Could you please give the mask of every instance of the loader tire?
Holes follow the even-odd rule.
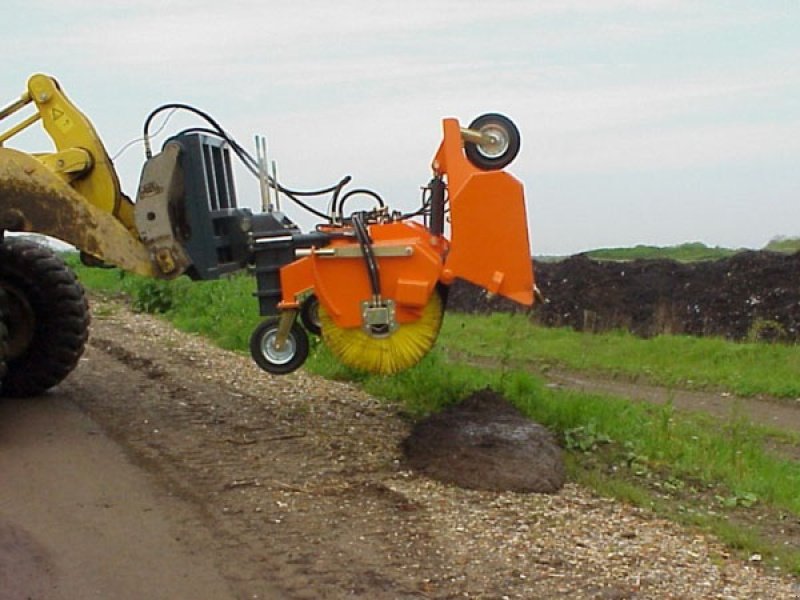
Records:
[[[73,273],[57,255],[48,248],[22,238],[6,238],[0,245],[0,285],[6,297],[6,324],[8,328],[6,363],[7,371],[3,377],[0,392],[3,396],[26,397],[38,395],[61,382],[75,367],[84,349],[88,337],[89,311],[83,289]]]
[[[0,383],[8,370],[6,364],[8,345],[8,330],[6,321],[8,312],[7,297],[1,286],[0,289]]]

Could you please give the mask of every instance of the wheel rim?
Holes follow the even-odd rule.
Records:
[[[479,129],[481,133],[492,138],[492,142],[488,143],[481,143],[476,146],[481,155],[488,159],[495,159],[502,156],[508,150],[510,143],[510,138],[508,132],[502,127],[498,125],[487,125]]]
[[[277,365],[284,365],[290,362],[296,353],[296,344],[293,336],[289,335],[285,342],[281,350],[275,349],[275,341],[277,337],[277,329],[272,329],[263,336],[260,347],[263,356],[270,362]]]
[[[11,284],[2,286],[7,298],[7,311],[5,315],[5,320],[8,330],[7,353],[7,359],[13,359],[24,354],[33,340],[35,329],[35,318],[34,311],[24,293]]]

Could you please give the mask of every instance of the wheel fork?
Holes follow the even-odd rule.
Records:
[[[298,309],[286,309],[281,311],[277,330],[273,345],[276,351],[281,351],[289,336],[292,327],[296,320],[298,313]]]

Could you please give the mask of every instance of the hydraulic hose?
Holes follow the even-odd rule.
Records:
[[[364,258],[368,273],[372,294],[374,298],[379,298],[381,288],[379,270],[372,246],[372,242],[364,222],[362,213],[357,213],[352,216],[352,221],[355,233],[359,243]]]

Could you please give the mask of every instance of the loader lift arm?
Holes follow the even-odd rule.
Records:
[[[34,113],[0,134],[0,229],[41,233],[70,243],[89,255],[139,274],[152,277],[161,274],[154,268],[148,250],[138,237],[134,221],[134,204],[121,192],[119,180],[108,153],[91,123],[66,96],[54,78],[37,73],[29,78],[27,88],[20,98],[0,111],[0,124],[30,105],[36,109]],[[2,146],[14,136],[39,121],[55,145],[54,151],[30,154]]]

